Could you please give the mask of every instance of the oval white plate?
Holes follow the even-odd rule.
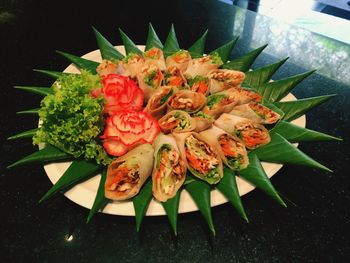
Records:
[[[65,196],[74,202],[89,209],[92,207],[100,180],[100,174],[90,179],[75,186],[66,192],[65,191]],[[133,216],[135,215],[134,209],[132,201],[125,201],[121,202],[115,201],[110,203],[104,208],[103,213],[116,215]],[[53,184],[61,177],[70,164],[70,162],[65,162],[61,163],[54,163],[43,166],[49,178]],[[189,194],[183,189],[180,199],[179,213],[185,213],[199,210]],[[146,215],[151,216],[165,215],[165,212],[161,204],[153,198],[148,208]],[[211,192],[211,207],[216,206],[228,202],[228,200],[216,189]],[[268,177],[271,177],[279,171],[282,167],[282,165],[278,164],[262,162],[262,165]],[[241,179],[236,177],[239,192],[241,196],[253,190],[255,187],[249,183]],[[81,57],[94,61],[101,62],[101,58],[99,50],[95,50],[86,54]],[[305,115],[291,122],[299,126],[305,127],[306,123]],[[79,73],[79,70],[72,65],[70,65],[63,71],[70,73]],[[289,93],[283,100],[284,101],[296,100],[296,97]],[[122,53],[125,53],[123,45],[115,47]],[[139,48],[143,50],[144,46],[139,46]]]

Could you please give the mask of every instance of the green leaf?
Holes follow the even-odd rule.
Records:
[[[258,90],[260,86],[266,83],[270,80],[272,76],[288,59],[288,57],[277,62],[257,69],[250,71],[246,72],[246,76],[244,82],[246,84],[253,87],[257,90]]]
[[[303,115],[309,110],[323,103],[336,96],[336,94],[330,94],[332,95],[327,95],[308,98],[296,100],[297,101],[276,102],[274,104],[283,111],[285,115],[284,115],[283,119],[287,121],[291,121]]]
[[[71,187],[95,175],[100,170],[101,166],[94,162],[89,162],[83,159],[78,160],[74,160],[68,168],[61,177],[52,187],[39,201],[40,203],[48,199],[58,192],[62,190],[66,190]]]
[[[107,169],[106,167],[102,172],[100,181],[96,195],[93,205],[90,211],[87,219],[87,223],[89,223],[94,215],[100,210],[103,210],[110,200],[106,198],[105,197],[104,187],[106,179]]]
[[[320,141],[339,140],[341,141],[342,139],[336,137],[312,130],[301,127],[285,121],[281,121],[269,132],[273,133],[277,133],[279,134],[290,142],[292,143],[304,141]]]
[[[59,71],[43,70],[38,69],[34,69],[35,73],[36,72],[42,73],[55,79],[57,79],[63,75],[68,74],[73,74],[71,73],[64,73]]]
[[[148,180],[137,195],[132,199],[134,207],[135,213],[136,224],[137,232],[139,232],[141,225],[143,219],[147,211],[149,204],[152,199],[152,180]]]
[[[42,87],[24,86],[15,86],[14,88],[26,91],[37,94],[44,96],[51,94],[53,94],[53,90],[51,88],[47,87]]]
[[[279,195],[270,181],[263,168],[259,160],[257,155],[253,152],[250,152],[248,156],[249,158],[249,163],[248,167],[244,169],[239,172],[239,176],[257,187],[266,193],[282,205],[286,207],[286,205]]]
[[[131,39],[119,28],[119,31],[124,45],[126,54],[133,53],[137,54],[142,55],[143,53]]]
[[[236,178],[234,171],[225,166],[224,169],[224,176],[216,187],[231,203],[237,210],[244,220],[249,221],[245,212],[240,196],[237,185]]]
[[[92,27],[96,38],[96,40],[100,50],[101,56],[103,59],[112,60],[117,59],[121,59],[124,57],[108,40],[98,31],[97,31],[95,27]]]
[[[33,129],[29,130],[28,130],[17,134],[12,136],[8,137],[8,140],[21,139],[26,138],[30,138],[34,136],[38,130],[38,128]]]
[[[146,51],[154,47],[161,49],[163,49],[163,45],[155,31],[151,23],[149,23],[149,28],[148,33],[145,50]]]
[[[36,109],[32,109],[20,111],[15,114],[23,114],[34,115],[38,115],[40,108],[34,108]]]
[[[177,235],[177,225],[178,211],[181,193],[182,190],[180,188],[174,197],[166,201],[161,203],[163,207],[166,212],[168,218],[173,230],[175,235]]]
[[[207,222],[209,227],[215,237],[215,230],[212,218],[211,210],[210,195],[211,188],[210,185],[202,181],[198,180],[195,181],[186,185],[185,184],[185,188],[191,196],[203,216]]]
[[[72,156],[68,154],[49,144],[46,144],[44,148],[33,153],[8,166],[7,168],[11,168],[22,165],[35,162],[49,162],[68,159],[72,157]]]
[[[307,72],[283,79],[267,83],[264,85],[258,87],[258,93],[259,93],[266,99],[270,101],[278,101],[284,97],[298,84],[307,77],[316,71],[314,70]]]
[[[208,32],[208,30],[206,30],[201,37],[197,40],[196,41],[188,50],[190,53],[192,58],[195,58],[202,57],[204,53],[206,40]]]
[[[307,166],[327,171],[332,172],[331,170],[314,160],[308,156],[296,147],[289,142],[278,133],[271,133],[271,142],[261,147],[256,149],[252,152],[257,155],[260,160],[270,162],[283,164],[286,163]]]
[[[213,53],[217,52],[221,58],[224,63],[227,62],[230,57],[230,56],[235,45],[236,44],[239,37],[236,37],[232,39],[232,40],[216,49],[209,53]]]
[[[177,39],[174,27],[174,25],[172,24],[169,32],[164,45],[163,52],[165,57],[166,57],[180,50],[179,44]]]
[[[245,72],[249,70],[251,66],[260,54],[267,46],[267,44],[254,50],[238,58],[232,60],[223,65],[223,68],[241,71]]]
[[[96,74],[96,69],[99,64],[98,62],[89,60],[64,52],[60,51],[55,51],[66,58],[74,64],[80,69],[84,69],[91,72],[91,73]]]

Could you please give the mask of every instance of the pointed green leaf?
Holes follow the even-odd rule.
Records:
[[[207,222],[209,227],[215,237],[215,230],[212,218],[211,210],[210,195],[211,188],[210,185],[202,181],[198,180],[195,181],[186,185],[185,188],[191,196],[194,201],[196,204],[199,210]]]
[[[251,66],[254,62],[258,56],[267,46],[267,44],[254,50],[238,58],[232,60],[223,65],[223,68],[241,71],[245,72],[249,70]]]
[[[285,115],[284,115],[283,119],[287,121],[291,121],[303,115],[309,110],[327,101],[331,98],[332,98],[337,95],[335,94],[330,94],[332,95],[327,95],[308,98],[296,100],[297,101],[276,102],[274,104],[283,111]]]
[[[257,187],[266,193],[274,199],[279,203],[284,206],[286,206],[286,205],[279,195],[270,181],[263,168],[259,160],[257,155],[253,152],[250,152],[248,156],[249,156],[249,163],[248,167],[244,169],[239,172],[239,176]]]
[[[266,99],[270,101],[278,101],[284,97],[298,84],[307,77],[316,71],[312,70],[307,72],[283,79],[267,83],[258,87],[258,93],[259,93]]]
[[[59,51],[56,52],[65,57],[74,64],[80,69],[84,69],[91,72],[91,73],[96,74],[96,69],[99,64],[98,62],[93,61],[76,56],[65,52]]]
[[[38,69],[34,69],[35,73],[36,72],[42,73],[55,79],[57,79],[62,76],[64,75],[71,74],[73,73],[64,73],[59,71],[43,70]]]
[[[26,138],[30,138],[34,136],[38,130],[38,128],[34,129],[33,129],[22,132],[12,136],[8,137],[8,140],[21,139]]]
[[[62,190],[66,190],[83,181],[84,180],[88,179],[97,174],[101,167],[101,166],[94,162],[89,162],[83,159],[79,160],[74,160],[68,168],[61,177],[52,187],[39,201],[40,203],[46,200],[51,197],[58,192]]]
[[[131,39],[119,28],[119,31],[124,45],[126,54],[133,53],[137,54],[142,55],[143,53]]]
[[[254,150],[253,152],[257,155],[260,160],[270,162],[283,164],[286,163],[307,166],[331,172],[331,170],[314,160],[308,156],[277,133],[271,133],[271,142],[268,144]]]
[[[103,59],[112,60],[117,59],[121,59],[124,57],[108,40],[98,31],[97,31],[95,27],[92,27],[96,38],[96,40],[100,50],[101,56]]]
[[[68,154],[49,144],[46,144],[44,148],[33,153],[8,166],[7,168],[11,168],[22,165],[35,162],[49,162],[61,160],[65,160],[71,158],[72,156]]]
[[[163,45],[155,31],[151,23],[149,23],[149,28],[148,33],[145,50],[146,51],[154,47],[161,49],[163,49]]]
[[[143,219],[147,211],[149,204],[152,199],[152,180],[148,180],[137,195],[132,199],[134,207],[135,212],[136,226],[137,232],[139,232],[141,225]]]
[[[34,115],[38,115],[40,109],[38,108],[34,108],[36,109],[31,109],[17,112],[17,114],[23,114]]]
[[[103,210],[110,200],[106,198],[105,197],[104,185],[105,185],[107,170],[107,168],[104,168],[102,172],[100,181],[96,195],[93,205],[91,209],[87,218],[87,223],[89,223],[92,218],[99,210]]]
[[[231,203],[237,210],[244,220],[249,221],[245,212],[240,196],[237,185],[236,178],[234,171],[225,166],[224,169],[224,176],[216,187]]]
[[[206,30],[201,37],[197,40],[196,41],[188,50],[190,53],[192,58],[195,58],[202,57],[204,53],[206,40],[208,32],[208,30]]]
[[[288,60],[288,56],[287,58],[281,60],[277,62],[257,69],[250,71],[246,72],[246,76],[244,82],[245,83],[253,87],[258,91],[260,86],[270,81],[272,75]]]
[[[163,48],[164,56],[166,57],[180,50],[179,44],[177,39],[174,27],[174,25],[172,24],[169,32],[167,37]]]
[[[177,235],[177,225],[178,211],[181,193],[181,189],[180,188],[174,197],[166,201],[161,203],[163,207],[166,212],[168,218],[173,230],[175,235]]]
[[[238,37],[236,37],[232,39],[232,40],[216,49],[211,52],[212,53],[216,52],[217,53],[218,53],[224,63],[227,62],[230,57],[230,56],[235,45],[237,43]]]
[[[338,140],[342,140],[342,139],[326,134],[312,130],[301,127],[285,121],[280,121],[271,131],[271,133],[277,133],[279,134],[290,142],[292,143],[304,141],[319,141]]]
[[[37,94],[45,96],[51,94],[53,94],[53,90],[51,88],[47,87],[41,87],[25,86],[15,86],[14,88],[26,91]]]

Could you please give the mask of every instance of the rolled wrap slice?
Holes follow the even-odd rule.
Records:
[[[277,113],[265,106],[257,103],[251,102],[246,104],[245,104],[234,107],[230,114],[250,119],[256,122],[264,124],[271,124],[275,123],[279,120],[281,116]]]
[[[169,112],[158,121],[160,127],[162,131],[162,132],[167,133],[171,132],[175,133],[184,132],[188,132],[194,130],[196,127],[196,123],[195,121],[187,112],[178,110],[174,110]]]
[[[188,112],[189,114],[194,113],[200,110],[204,106],[206,102],[206,98],[203,94],[188,90],[181,90],[177,92],[169,99],[169,100],[167,104],[168,108],[168,110],[182,110]]]
[[[243,72],[239,71],[232,70],[226,69],[217,69],[209,72],[207,76],[208,76],[209,80],[209,89],[211,94],[213,94],[227,89],[233,87],[238,86],[243,82],[245,78],[245,74]]]
[[[167,71],[164,73],[164,77],[163,82],[165,84],[163,85],[176,87],[180,89],[181,88],[187,84],[187,81],[180,70],[177,67],[173,66],[174,67],[169,67]]]
[[[213,53],[203,57],[190,60],[187,67],[186,71],[184,72],[184,76],[188,79],[192,79],[199,75],[202,76],[206,76],[211,70],[218,69],[223,63],[220,57],[217,53]]]
[[[149,65],[145,63],[144,63],[137,74],[137,78],[139,86],[144,93],[145,100],[148,101],[149,99],[152,95],[155,90],[160,87],[161,84],[163,79],[163,75],[159,68],[157,66],[153,65]]]
[[[154,47],[144,52],[145,63],[150,65],[152,64],[157,66],[161,71],[165,71],[166,70],[166,66],[164,57],[163,52],[161,49]]]
[[[254,149],[258,147],[266,144],[270,142],[270,136],[268,130],[264,126],[253,121],[252,120],[233,115],[224,113],[214,122],[214,125],[220,128],[225,131],[231,135],[235,136],[241,140],[248,149]]]
[[[152,175],[152,191],[155,198],[160,201],[164,202],[171,198],[175,196],[177,192],[184,182],[185,181],[186,173],[187,168],[186,163],[182,158],[179,151],[175,140],[172,135],[165,135],[161,133],[157,136],[154,142],[154,149],[155,147],[154,156],[155,160]]]
[[[118,61],[115,63],[109,60],[104,59],[101,63],[97,66],[96,71],[100,76],[106,76],[110,74],[117,74],[118,72]]]
[[[215,126],[204,131],[200,133],[200,135],[217,148],[220,156],[222,160],[227,166],[233,170],[240,170],[245,168],[248,166],[249,162],[247,151],[243,143],[233,136],[228,134],[223,130]]]
[[[118,74],[120,74],[125,76],[129,76],[131,78],[136,78],[138,72],[144,63],[144,57],[134,53],[129,53],[123,60],[119,62],[118,67]]]
[[[186,161],[188,170],[195,176],[202,180],[206,181],[210,184],[215,184],[219,182],[223,176],[223,168],[222,161],[220,157],[215,149],[207,140],[197,133],[193,132],[189,132],[187,133],[174,133],[173,135],[176,140],[177,144],[182,156],[186,156]]]
[[[207,95],[209,94],[209,81],[207,77],[205,77],[197,75],[197,76],[189,81],[190,90]]]
[[[211,127],[214,122],[215,119],[211,116],[206,114],[202,111],[198,111],[200,112],[194,113],[192,118],[194,119],[196,123],[196,127],[194,131],[199,132],[200,132],[207,129]]]
[[[239,102],[238,98],[237,97],[237,93],[233,92],[229,89],[224,91],[213,94],[207,97],[207,101],[206,105],[203,109],[203,112],[215,118],[219,117],[220,114],[230,112]]]
[[[186,50],[180,50],[175,53],[171,55],[166,58],[166,65],[168,69],[172,67],[176,67],[177,68],[182,72],[183,72],[187,69],[189,61],[191,60],[191,56],[189,52]]]
[[[239,87],[234,87],[227,90],[225,90],[229,92],[232,94],[236,97],[237,105],[245,104],[251,102],[261,102],[262,100],[262,96],[259,94],[251,90]]]
[[[148,101],[147,105],[144,110],[145,111],[147,112],[152,116],[157,119],[161,118],[165,113],[167,109],[167,102],[169,99],[177,90],[176,88],[168,86],[165,86],[161,87],[156,90]]]
[[[148,177],[150,176],[152,171],[154,158],[153,159],[154,150],[151,144],[146,143],[138,146],[119,158],[112,162],[108,167],[106,180],[105,185],[105,197],[112,200],[125,200],[130,198],[136,195]]]

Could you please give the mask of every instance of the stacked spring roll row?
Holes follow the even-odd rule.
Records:
[[[191,58],[189,51],[181,50],[165,59],[162,50],[157,48],[153,48],[148,50],[141,55],[132,53],[122,60],[114,61],[103,60],[97,69],[98,75],[119,74],[132,78],[145,93],[145,105],[144,110],[157,119],[162,132],[157,137],[153,143],[140,145],[113,162],[108,168],[105,192],[107,198],[115,200],[123,200],[128,199],[136,195],[147,178],[151,176],[153,184],[152,188],[154,197],[159,201],[164,202],[175,196],[185,180],[187,170],[200,179],[212,184],[218,183],[223,176],[223,163],[233,170],[240,170],[246,168],[249,163],[247,152],[270,142],[270,134],[263,124],[273,124],[281,118],[278,114],[262,104],[262,97],[254,91],[241,86],[245,78],[244,72],[225,69],[220,69],[222,62],[218,54],[214,53],[198,58]]]

